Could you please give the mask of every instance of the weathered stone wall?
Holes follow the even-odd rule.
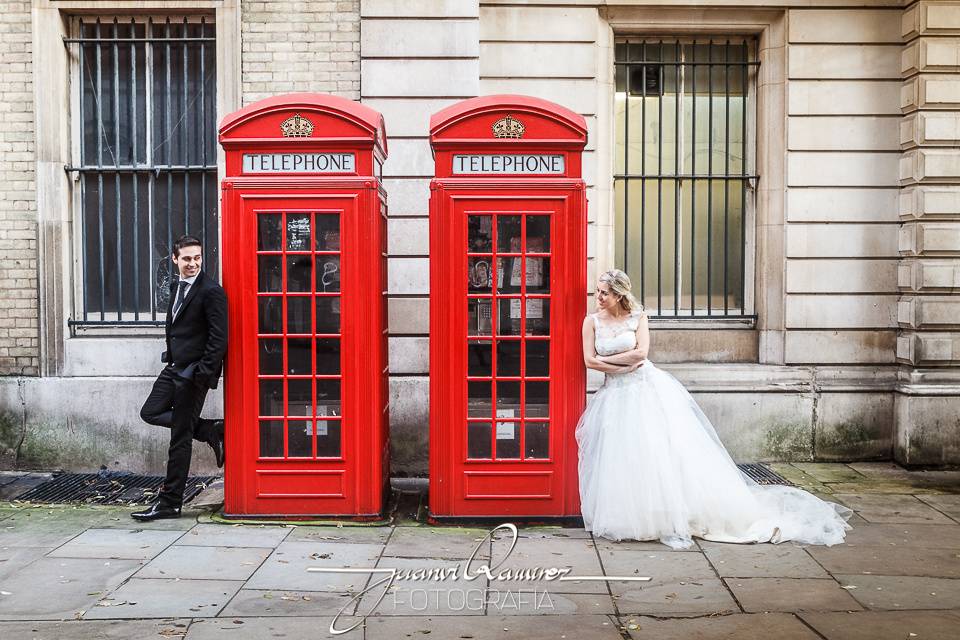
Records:
[[[301,1],[277,0],[245,0],[241,3],[242,77],[242,92],[244,105],[277,94],[296,92],[312,92],[329,93],[352,99],[360,98],[360,33],[359,0]]]
[[[925,464],[960,461],[960,273],[960,66],[960,2],[931,2],[926,0],[909,3],[903,13],[902,32],[905,42],[899,62],[903,78],[901,97],[903,112],[899,139],[903,152],[899,159],[900,200],[899,212],[902,223],[899,239],[900,260],[898,278],[900,290],[898,321],[901,329],[897,345],[897,360],[903,364],[897,398],[897,423],[896,458],[904,463]]]
[[[33,49],[30,0],[13,1],[3,0],[0,4],[0,297],[3,301],[0,305],[0,375],[37,375],[39,370],[38,259],[34,165],[34,109],[31,53]]]
[[[389,142],[389,157],[384,167],[384,181],[388,196],[388,254],[390,402],[392,465],[395,474],[426,474],[428,462],[428,333],[429,329],[428,184],[434,168],[427,134],[431,114],[456,101],[479,95],[479,8],[476,0],[363,0],[361,4],[362,26],[362,56],[361,101],[384,114]]]

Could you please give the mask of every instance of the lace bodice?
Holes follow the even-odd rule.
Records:
[[[636,347],[636,333],[642,312],[634,312],[621,321],[613,323],[600,320],[596,314],[592,314],[595,331],[595,349],[598,355],[605,356],[627,351]],[[604,387],[620,387],[644,380],[645,368],[652,367],[651,363],[646,362],[643,366],[632,372],[626,373],[605,373]]]
[[[624,320],[614,323],[601,321],[596,314],[592,314],[595,331],[595,347],[597,354],[605,356],[630,350],[636,346],[636,330],[639,325],[640,314],[635,313],[630,315]]]

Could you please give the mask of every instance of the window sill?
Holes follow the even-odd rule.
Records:
[[[113,338],[117,337],[134,338],[161,337],[165,335],[164,321],[159,319],[160,325],[146,324],[131,324],[127,325],[115,324],[85,324],[79,323],[70,325],[71,337],[81,337],[85,338],[100,337]]]
[[[739,317],[695,317],[675,318],[667,316],[660,316],[656,317],[650,316],[649,325],[650,329],[683,330],[751,330],[756,328],[757,320],[755,316]]]

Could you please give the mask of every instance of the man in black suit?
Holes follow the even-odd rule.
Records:
[[[171,429],[166,476],[156,503],[146,510],[130,514],[135,519],[141,521],[179,517],[191,458],[193,439],[208,443],[215,453],[217,465],[222,467],[224,462],[223,421],[199,418],[208,390],[217,387],[227,346],[227,305],[224,290],[213,278],[206,276],[202,270],[202,245],[196,237],[183,236],[174,244],[172,259],[180,276],[171,285],[165,331],[167,348],[161,358],[167,364],[161,372],[141,410],[141,417],[145,422]]]

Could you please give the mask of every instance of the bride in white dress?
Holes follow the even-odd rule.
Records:
[[[737,468],[710,423],[686,389],[675,378],[646,360],[649,343],[648,320],[630,291],[630,280],[622,270],[611,270],[600,276],[596,296],[598,311],[586,317],[582,328],[585,366],[605,373],[605,382],[589,402],[575,431],[579,449],[579,480],[582,514],[586,529],[608,539],[658,540],[674,548],[690,547],[694,536],[713,541],[743,543],[797,541],[802,543],[832,545],[843,542],[852,510],[820,499],[801,489],[777,485],[760,486]]]

